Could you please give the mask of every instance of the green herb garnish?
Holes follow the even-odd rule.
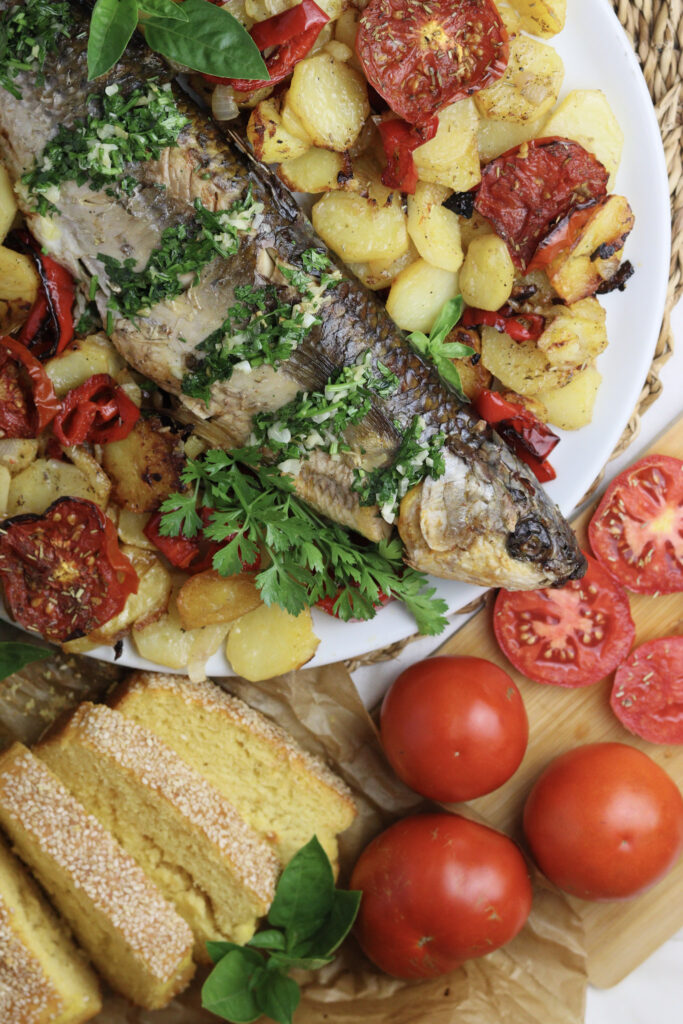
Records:
[[[260,80],[268,79],[268,72],[259,51],[247,31],[233,15],[205,0],[187,0],[179,5],[167,0],[97,0],[92,14],[88,47],[88,73],[91,80],[109,70],[123,54],[139,21],[144,25],[147,46],[163,55],[196,71],[219,76]]]
[[[390,467],[381,467],[370,472],[359,469],[355,469],[356,479],[351,487],[359,496],[360,504],[365,506],[378,505],[382,516],[388,522],[393,523],[396,518],[400,501],[412,486],[416,485],[429,476],[436,479],[445,473],[445,464],[442,451],[445,435],[437,432],[426,440],[422,440],[425,424],[421,416],[415,416],[407,429],[397,422],[396,426],[403,438]]]
[[[18,99],[23,97],[13,80],[22,72],[30,72],[35,82],[40,85],[44,82],[43,67],[47,55],[58,50],[62,38],[70,35],[73,24],[73,17],[67,3],[47,0],[28,0],[21,6],[15,6],[5,13],[0,28],[0,85]]]
[[[428,336],[418,331],[409,334],[407,339],[415,350],[427,360],[433,363],[442,380],[462,396],[462,386],[459,373],[451,360],[465,357],[474,354],[474,349],[460,342],[449,343],[444,340],[461,318],[464,306],[463,297],[457,296],[444,304]]]
[[[362,893],[336,889],[331,865],[318,840],[314,838],[294,856],[281,875],[267,920],[271,928],[258,932],[244,947],[230,942],[207,942],[207,950],[215,965],[202,989],[202,1006],[223,1019],[240,1024],[248,1024],[264,1014],[280,1024],[290,1024],[300,997],[299,986],[288,975],[289,970],[297,968],[315,970],[333,961],[335,952],[349,933],[357,914]]]
[[[254,200],[250,185],[244,197],[233,202],[228,209],[214,213],[205,208],[198,198],[194,203],[196,215],[192,221],[170,226],[163,231],[159,246],[152,251],[143,270],[136,270],[136,259],[131,257],[121,261],[106,254],[97,254],[108,274],[109,283],[115,292],[108,300],[109,311],[118,311],[125,317],[130,318],[160,302],[175,298],[187,289],[187,284],[182,277],[192,273],[194,285],[198,282],[201,270],[217,256],[225,258],[235,255],[239,248],[241,234],[246,232],[263,209],[263,204]]]
[[[125,96],[117,85],[108,86],[100,96],[90,96],[90,102],[98,111],[68,127],[60,126],[55,136],[47,145],[32,170],[21,176],[23,185],[36,202],[37,211],[43,215],[55,211],[59,185],[66,181],[74,181],[81,186],[87,182],[93,191],[105,188],[112,194],[114,185],[125,192],[132,192],[138,181],[124,170],[128,163],[158,159],[163,149],[176,145],[179,134],[189,121],[177,108],[170,84],[160,85],[151,82]]]
[[[373,618],[382,592],[403,602],[416,619],[419,632],[435,636],[445,628],[447,606],[427,584],[426,576],[403,563],[403,546],[398,538],[373,544],[319,515],[294,495],[292,480],[273,466],[256,466],[257,453],[210,450],[201,459],[189,461],[182,478],[189,491],[172,495],[160,506],[163,514],[160,530],[163,536],[195,536],[202,527],[196,498],[214,511],[203,533],[211,540],[227,542],[214,557],[213,566],[221,575],[229,576],[241,572],[242,562],[253,562],[261,549],[268,553],[269,565],[256,575],[256,583],[266,604],[277,604],[295,615],[325,597],[334,597],[334,611],[342,620]],[[253,462],[248,468],[238,462],[236,456]]]
[[[18,671],[26,665],[36,661],[44,660],[51,657],[55,652],[48,649],[20,642],[0,642],[0,680]]]

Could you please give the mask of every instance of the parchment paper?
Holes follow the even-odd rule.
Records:
[[[535,875],[533,913],[520,935],[504,948],[436,980],[406,983],[383,975],[368,962],[352,939],[335,962],[320,972],[298,974],[303,998],[295,1016],[295,1024],[338,1024],[361,1021],[371,1024],[550,1024],[579,1024],[583,1021],[586,980],[581,924],[564,897]],[[347,671],[338,665],[292,673],[257,685],[233,678],[220,683],[288,729],[305,748],[322,755],[353,789],[359,808],[358,819],[341,841],[341,882],[348,876],[358,854],[373,836],[399,817],[429,807],[395,778],[383,756],[373,721],[364,708]],[[0,746],[15,738],[34,743],[56,719],[84,699],[101,699],[124,672],[116,667],[80,657],[57,656],[47,662],[35,663],[0,684]],[[199,990],[203,973],[188,992],[163,1011],[139,1011],[118,996],[108,994],[96,1024],[215,1024],[217,1018],[201,1009]],[[17,638],[11,626],[0,627],[0,639]]]

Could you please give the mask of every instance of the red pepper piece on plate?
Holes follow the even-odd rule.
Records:
[[[229,537],[220,542],[210,540],[201,531],[192,538],[183,536],[164,536],[160,531],[162,512],[154,512],[143,529],[144,534],[161,552],[174,567],[182,569],[193,575],[212,568],[214,555],[233,538]],[[205,506],[199,512],[204,528],[210,524],[213,509]],[[242,563],[242,570],[246,572],[257,572],[260,568],[260,555],[252,564]]]
[[[492,327],[499,331],[508,334],[514,341],[538,341],[545,328],[545,318],[538,314],[529,314],[515,313],[507,306],[503,306],[500,310],[494,311],[483,310],[469,307],[464,311],[461,323],[463,327],[474,327],[484,325]]]
[[[512,448],[521,460],[530,467],[540,482],[547,482],[555,478],[555,471],[546,459],[559,442],[559,437],[545,424],[522,405],[508,401],[499,394],[483,388],[474,403],[478,414],[490,424]]]
[[[35,438],[55,416],[60,407],[52,384],[40,362],[19,340],[8,336],[0,338],[0,435],[9,438]],[[21,367],[28,379],[23,379]]]
[[[140,416],[140,410],[109,374],[95,374],[79,386],[69,391],[62,403],[53,425],[53,431],[61,445],[79,445],[86,441],[102,444],[124,439],[130,433]]]
[[[308,54],[329,17],[313,0],[303,0],[300,4],[254,25],[250,30],[250,35],[261,52],[273,47],[274,51],[264,60],[270,77],[266,80],[245,80],[225,78],[204,74],[205,80],[218,84],[230,84],[238,92],[248,93],[283,81],[292,71],[296,63]]]
[[[0,571],[7,603],[14,619],[25,628],[36,631],[54,642],[64,642],[84,635],[99,627],[121,611],[129,595],[137,592],[139,580],[133,566],[119,548],[115,525],[95,503],[86,500],[66,497],[57,500],[41,515],[20,515],[3,521],[0,536]]]
[[[15,234],[21,248],[31,254],[41,281],[41,286],[37,298],[19,335],[19,340],[30,348],[40,359],[46,359],[62,352],[74,338],[74,325],[72,309],[75,296],[75,282],[69,271],[50,257],[41,252],[37,242],[25,232]]]
[[[413,156],[413,151],[434,137],[438,128],[438,119],[434,117],[418,127],[401,120],[389,120],[378,123],[378,128],[387,160],[387,165],[382,174],[381,180],[387,187],[398,189],[405,193],[413,194],[417,185],[418,175]]]

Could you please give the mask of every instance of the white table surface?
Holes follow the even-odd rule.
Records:
[[[622,982],[611,989],[602,991],[589,987],[587,1003],[586,1024],[680,1024],[683,1020],[683,930],[658,950]],[[683,301],[675,308],[673,316],[675,343],[674,353],[661,371],[663,392],[642,418],[641,432],[626,453],[609,464],[606,478],[610,479],[637,458],[683,411]],[[425,638],[410,644],[392,661],[358,669],[352,676],[366,703],[373,704],[403,668],[431,654],[444,640],[444,636],[438,638]],[[462,616],[459,624],[467,620]],[[683,891],[679,898],[683,904]]]

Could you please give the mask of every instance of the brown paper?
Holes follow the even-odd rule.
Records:
[[[351,939],[335,962],[319,972],[295,974],[303,991],[294,1024],[415,1024],[579,1024],[583,1020],[586,983],[585,957],[580,921],[563,896],[536,877],[533,909],[527,925],[514,941],[485,958],[469,962],[451,975],[432,980],[409,983],[390,978],[374,968]],[[351,786],[359,807],[358,819],[341,842],[341,876],[347,878],[358,854],[370,839],[395,819],[428,806],[395,778],[382,754],[375,727],[343,665],[292,673],[257,685],[238,679],[224,680],[225,687],[285,727],[306,748],[321,755]],[[31,742],[44,732],[50,721],[83,699],[101,697],[122,672],[85,658],[56,658],[49,662],[33,664],[0,685],[0,744],[14,737]],[[216,1024],[217,1018],[200,1008],[201,973],[189,991],[161,1012],[137,1010],[120,997],[109,994],[96,1024]]]

